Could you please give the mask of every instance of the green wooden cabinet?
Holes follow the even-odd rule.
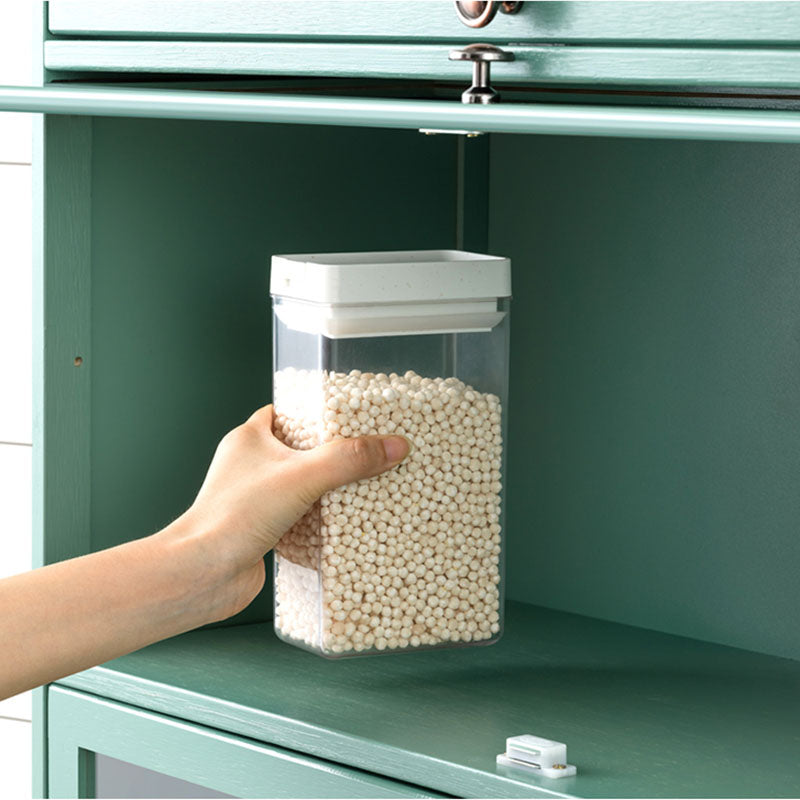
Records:
[[[454,41],[471,41],[446,4],[412,4],[431,17],[422,27],[405,15],[386,28],[390,4],[377,4],[367,27],[319,15],[333,39],[317,43],[281,3],[267,20],[261,4],[232,3],[226,15],[197,15],[213,3],[130,4],[62,3],[50,15],[41,88],[0,89],[0,109],[46,111],[36,122],[35,379],[35,517],[37,562],[47,563],[116,544],[161,528],[189,504],[221,435],[270,397],[268,266],[272,253],[461,247],[511,256],[514,273],[508,490],[508,633],[496,647],[328,662],[280,643],[271,635],[269,589],[240,617],[90,670],[37,693],[37,787],[44,797],[91,793],[91,751],[228,793],[279,796],[793,796],[800,782],[793,714],[800,686],[796,531],[800,522],[800,346],[797,209],[800,118],[791,91],[776,101],[770,88],[796,85],[797,12],[784,4],[693,4],[691,21],[683,4],[529,3],[520,16],[496,19],[496,42],[543,53],[540,73],[518,73],[525,89],[493,108],[464,107],[430,79],[455,75],[436,67],[406,68],[426,47],[440,59]],[[599,69],[607,55],[618,66],[626,49],[651,66],[666,58],[677,85],[731,88],[732,72],[688,57],[731,59],[753,76],[749,97],[665,98],[634,93],[657,72],[630,68],[626,104],[610,92],[622,73]],[[526,732],[566,741],[579,775],[559,783],[495,766],[505,737]],[[251,82],[191,80],[200,44],[210,73],[230,79],[232,47],[285,47],[308,64],[308,79],[276,80],[274,62],[260,62],[271,75]],[[359,54],[402,48],[381,77],[416,75],[401,87],[377,81],[366,60],[337,69],[352,82],[332,87],[315,55],[334,45]],[[124,80],[119,71],[144,68],[145,63],[70,60],[80,50],[127,58],[143,46],[165,43],[180,81]],[[594,93],[551,96],[530,87],[577,82],[550,59],[588,59],[579,83]],[[485,131],[481,137],[419,135],[418,128]],[[236,16],[243,8],[254,14],[249,28]]]

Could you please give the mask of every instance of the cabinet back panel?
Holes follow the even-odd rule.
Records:
[[[800,230],[800,159],[794,146],[509,136],[491,137],[490,250],[513,258],[513,288],[508,513],[508,595],[518,600],[800,659],[800,630],[796,623],[800,591]]]
[[[456,143],[452,137],[424,137],[414,132],[169,121],[94,119],[93,128],[92,189],[92,545],[95,550],[155,531],[179,515],[193,500],[219,438],[270,399],[271,344],[268,287],[269,258],[274,253],[453,247],[456,221]],[[271,617],[270,587],[247,613],[246,621]]]

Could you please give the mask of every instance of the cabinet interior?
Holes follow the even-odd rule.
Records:
[[[788,145],[496,135],[474,139],[391,130],[93,117],[83,121],[90,144],[75,158],[90,174],[85,213],[90,231],[90,350],[88,356],[90,448],[90,550],[105,547],[157,530],[188,507],[220,437],[270,398],[269,258],[273,253],[464,247],[512,257],[513,288],[507,491],[507,598],[781,656],[800,657],[800,634],[790,620],[798,599],[796,521],[800,516],[799,352],[796,201],[800,182]],[[250,609],[227,624],[263,621],[272,617],[269,585]]]

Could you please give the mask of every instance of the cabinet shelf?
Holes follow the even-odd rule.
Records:
[[[608,796],[778,797],[795,795],[800,777],[797,755],[796,709],[800,678],[798,662],[512,602],[508,609],[505,637],[492,647],[328,661],[277,641],[268,623],[196,631],[155,645],[59,682],[63,685],[443,792],[465,797]],[[507,736],[528,732],[566,742],[579,775],[554,782],[496,766],[495,759]]]
[[[800,142],[800,114],[792,111],[644,107],[619,107],[520,103],[474,106],[452,101],[272,94],[153,88],[125,88],[88,84],[38,87],[0,87],[0,111],[39,112],[54,114],[330,125],[408,129],[472,130],[506,133],[734,141]]]

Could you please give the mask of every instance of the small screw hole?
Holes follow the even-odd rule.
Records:
[[[83,358],[79,356],[76,356],[73,362],[74,366],[79,367],[81,366],[83,362]]]

